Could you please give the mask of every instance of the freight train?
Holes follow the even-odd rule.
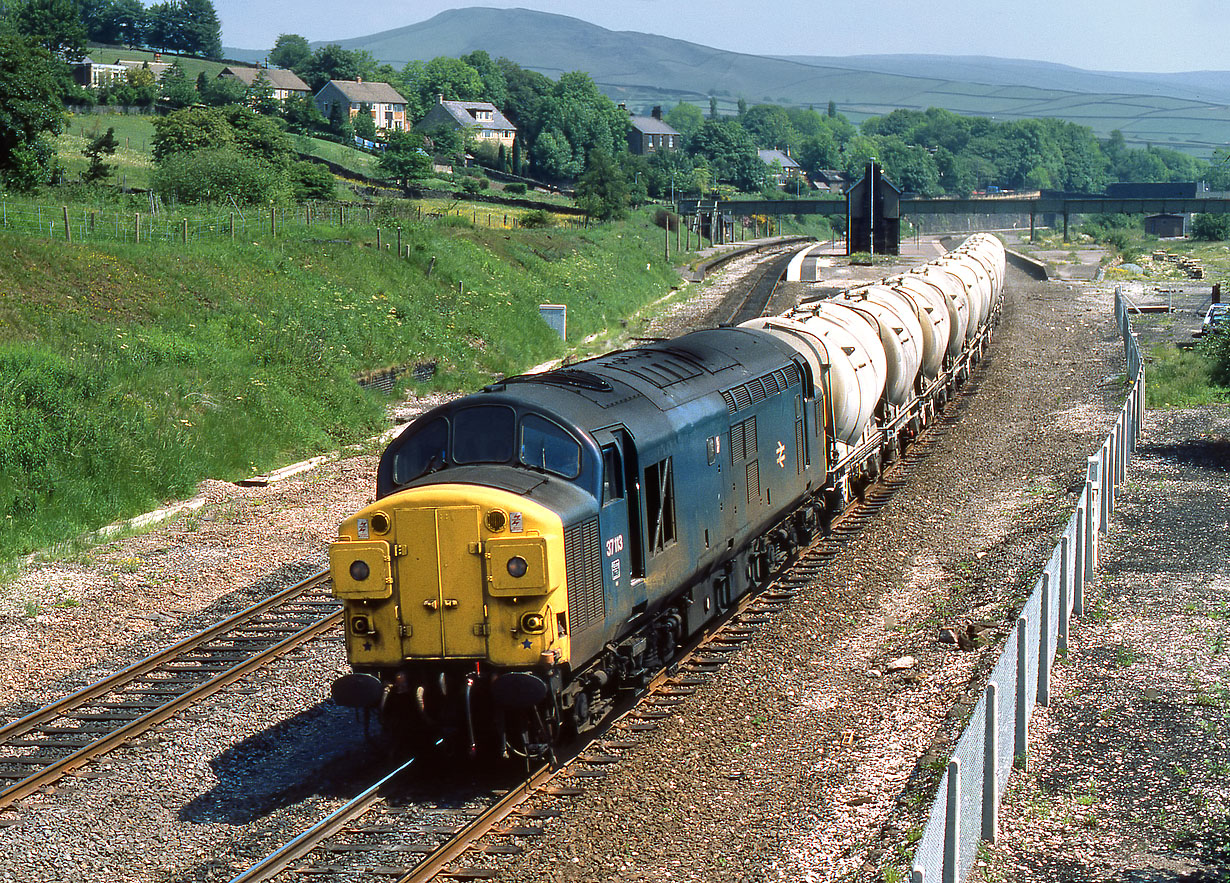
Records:
[[[333,683],[333,697],[339,704],[380,711],[385,727],[414,739],[492,755],[548,755],[561,739],[592,727],[621,691],[639,689],[690,639],[707,628],[827,526],[932,419],[984,352],[1000,311],[1005,271],[1005,251],[997,238],[979,233],[950,253],[902,274],[766,318],[612,353],[540,374],[511,377],[427,412],[405,428],[380,457],[375,501],[344,521],[328,553],[334,593],[345,605],[345,641],[352,672]]]

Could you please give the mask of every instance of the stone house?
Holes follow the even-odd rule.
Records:
[[[382,82],[364,82],[361,78],[354,81],[342,81],[332,80],[319,90],[314,99],[322,115],[330,120],[334,107],[341,107],[346,113],[348,119],[353,119],[359,112],[361,105],[369,106],[377,130],[400,131],[406,128],[406,99],[389,84]]]
[[[436,105],[414,127],[415,131],[428,132],[443,126],[473,131],[476,146],[484,144],[501,145],[511,152],[517,129],[491,102],[479,101],[445,101],[442,95],[438,95]]]

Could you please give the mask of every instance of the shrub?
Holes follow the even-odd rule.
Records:
[[[1230,332],[1222,332],[1208,335],[1201,342],[1199,346],[1199,352],[1210,360],[1209,374],[1213,382],[1221,386],[1230,387]]]
[[[527,191],[527,184],[520,182],[505,184],[504,190],[506,193],[516,195],[524,195]]]
[[[1218,214],[1197,214],[1193,220],[1192,227],[1193,238],[1210,241],[1219,241],[1230,239],[1230,215]]]
[[[545,210],[538,209],[527,212],[521,216],[520,222],[520,226],[528,228],[541,228],[550,227],[554,225],[553,217]]]
[[[318,163],[303,161],[294,163],[291,169],[293,198],[297,201],[312,200],[332,200],[335,194],[335,178],[328,168]]]
[[[657,226],[673,232],[679,229],[679,216],[668,210],[663,208],[659,208],[654,212],[653,223]]]
[[[163,159],[154,175],[154,186],[159,193],[185,203],[224,201],[229,197],[241,204],[264,204],[289,199],[290,190],[285,173],[261,160],[241,155],[231,148],[222,147],[177,154]]]
[[[466,177],[460,182],[460,186],[463,191],[470,194],[477,193],[480,188],[479,181],[472,177]]]
[[[478,189],[483,190],[488,189],[490,185],[490,180],[485,177],[479,177],[477,180]]]

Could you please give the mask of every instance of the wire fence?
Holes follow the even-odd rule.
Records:
[[[1079,501],[1019,617],[1014,634],[992,670],[987,687],[957,743],[941,781],[912,864],[911,883],[961,883],[973,868],[981,841],[995,841],[999,804],[1014,765],[1023,766],[1027,757],[1029,720],[1036,705],[1049,705],[1051,668],[1057,651],[1066,651],[1071,616],[1082,616],[1084,587],[1098,565],[1100,535],[1106,535],[1120,489],[1143,425],[1145,384],[1142,361],[1121,291],[1115,290],[1115,315],[1124,343],[1129,391],[1114,426],[1097,453],[1088,458],[1085,484]]]
[[[306,203],[292,207],[246,208],[194,217],[177,216],[152,200],[149,212],[121,210],[113,207],[56,206],[0,200],[0,229],[13,233],[35,235],[70,242],[183,243],[221,238],[276,237],[317,227],[340,227],[357,226],[395,228],[405,224],[460,219],[475,225],[509,230],[527,225],[522,212],[503,210],[490,206],[469,206],[408,204]],[[554,216],[551,226],[584,226],[582,218]]]

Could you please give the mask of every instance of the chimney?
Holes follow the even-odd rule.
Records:
[[[356,83],[361,84],[363,83],[363,79],[361,76],[357,76],[356,79]]]
[[[654,106],[652,110],[651,115],[654,119],[661,120],[662,118],[662,106]]]
[[[619,102],[617,105],[618,109],[626,111],[627,110],[626,103],[624,102]]]

